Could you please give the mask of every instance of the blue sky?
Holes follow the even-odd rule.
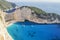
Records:
[[[60,0],[8,0],[6,1],[15,2],[49,2],[60,3]]]

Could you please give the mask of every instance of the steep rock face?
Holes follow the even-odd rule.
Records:
[[[23,13],[22,15],[20,8],[19,8],[15,10],[13,14],[15,15],[13,15],[15,20],[17,21],[21,21],[21,22],[25,20],[23,17]]]
[[[24,7],[22,8],[21,9],[21,14],[24,19],[30,19],[32,14],[32,13],[31,9]]]
[[[8,2],[4,0],[0,0],[0,10],[4,10],[8,9],[13,8],[16,6],[14,3]]]
[[[55,13],[47,13],[44,11],[38,8],[34,7],[23,6],[19,8],[23,11],[20,13],[23,13],[23,17],[25,14],[25,19],[31,21],[39,23],[60,23],[60,15],[59,15]],[[25,12],[24,13],[24,11],[25,11]]]
[[[0,10],[0,40],[13,40],[9,34],[8,33],[6,29],[6,25],[4,17],[5,17],[5,12],[4,12]]]

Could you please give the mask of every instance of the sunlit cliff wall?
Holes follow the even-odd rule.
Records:
[[[8,33],[6,29],[5,17],[4,19],[5,16],[5,13],[4,12],[0,10],[0,40],[12,40],[12,39]]]

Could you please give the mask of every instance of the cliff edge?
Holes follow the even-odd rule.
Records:
[[[35,7],[23,6],[21,8],[20,6],[21,14],[22,14],[24,19],[38,23],[60,23],[60,15],[59,15],[55,13],[48,13],[44,11],[41,9]]]

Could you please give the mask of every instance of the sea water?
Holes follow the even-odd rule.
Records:
[[[26,22],[17,22],[13,24],[8,27],[7,28],[8,33],[9,33],[14,40],[60,40],[60,24],[40,24],[28,21],[24,21]]]

